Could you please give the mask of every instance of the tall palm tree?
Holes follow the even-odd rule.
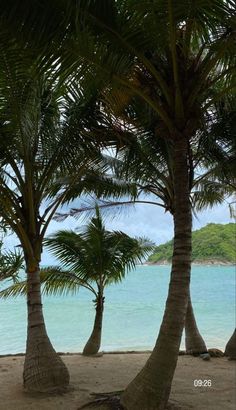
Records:
[[[76,197],[84,191],[90,192],[92,185],[98,194],[102,190],[98,184],[94,186],[94,178],[104,180],[104,172],[107,167],[102,156],[94,148],[92,142],[85,142],[84,134],[86,118],[91,109],[90,99],[80,94],[80,100],[73,101],[73,88],[69,93],[66,77],[61,77],[60,64],[52,58],[38,54],[17,43],[16,39],[8,38],[0,31],[0,69],[1,73],[0,86],[0,215],[17,236],[23,251],[27,277],[27,298],[28,318],[27,341],[23,376],[25,388],[30,391],[43,391],[62,390],[69,384],[69,374],[62,360],[56,353],[48,337],[44,321],[40,287],[40,264],[43,241],[48,226],[58,208],[62,203],[74,198],[76,188]],[[104,193],[108,189],[104,182]]]
[[[122,116],[124,106],[130,105],[132,115],[132,104],[140,100],[159,116],[155,132],[157,138],[165,138],[173,141],[174,199],[174,221],[175,229],[171,279],[165,312],[156,345],[150,358],[140,373],[128,387],[121,400],[126,409],[162,409],[166,406],[177,361],[179,346],[187,309],[189,289],[191,256],[191,206],[189,198],[189,183],[192,173],[191,145],[193,141],[198,139],[198,132],[214,120],[215,104],[224,99],[235,88],[235,4],[233,0],[204,0],[200,2],[181,0],[177,2],[160,0],[137,2],[133,0],[112,1],[108,0],[98,1],[79,1],[77,13],[74,13],[77,3],[72,2],[68,5],[72,18],[70,23],[66,25],[68,37],[72,31],[72,41],[58,52],[63,54],[62,60],[64,68],[70,70],[76,66],[90,82],[92,77],[100,78],[104,85],[103,94],[103,109],[107,105]]]
[[[114,158],[112,166],[117,179],[129,181],[130,186],[136,185],[137,192],[134,200],[112,201],[99,201],[99,205],[103,210],[115,207],[121,207],[133,204],[145,203],[162,207],[173,216],[174,204],[173,173],[172,155],[173,147],[170,141],[166,141],[162,139],[155,140],[155,115],[151,115],[143,104],[136,105],[135,118],[133,112],[132,123],[142,125],[142,130],[130,131],[130,142],[128,147],[122,149],[117,158]],[[197,146],[192,147],[193,168],[194,172],[190,187],[192,208],[195,212],[222,202],[233,194],[236,188],[235,181],[235,168],[236,159],[234,143],[235,139],[235,108],[233,104],[218,108],[216,115],[216,120],[208,129],[203,131]],[[205,343],[198,329],[194,315],[190,294],[185,322],[185,336],[186,352],[196,355],[207,351]],[[95,208],[92,202],[78,209],[73,208],[72,212],[68,212],[67,215],[78,216],[84,212],[88,213]],[[124,140],[124,131],[120,126],[120,139]],[[134,136],[138,134],[142,136],[137,140]],[[120,122],[118,117],[115,122]],[[151,196],[150,200],[147,195]]]
[[[107,78],[103,93],[103,103],[121,116],[125,113],[132,116],[132,105],[141,100],[150,110],[155,112],[158,118],[155,129],[156,139],[163,138],[173,142],[173,177],[174,199],[174,246],[171,277],[167,302],[163,320],[154,350],[143,369],[129,385],[122,396],[122,404],[127,409],[162,409],[166,406],[177,361],[179,347],[188,304],[191,260],[191,238],[192,220],[190,198],[190,183],[193,171],[191,149],[193,142],[199,139],[198,132],[214,120],[215,104],[231,93],[235,84],[234,80],[235,64],[235,5],[233,1],[215,0],[199,2],[183,1],[178,2],[159,0],[140,2],[125,0],[126,1],[81,2],[80,19],[82,28],[65,57],[66,62],[72,65],[76,57],[80,67],[88,67],[97,74]]]
[[[196,146],[192,144],[192,177],[190,181],[190,195],[193,212],[221,203],[235,193],[236,187],[236,175],[235,128],[235,100],[226,107],[217,107],[215,122],[203,131]],[[117,161],[116,172],[119,177],[134,181],[137,185],[138,194],[135,200],[129,203],[139,201],[141,194],[151,194],[152,199],[145,198],[142,203],[153,204],[156,196],[156,205],[162,207],[173,216],[174,206],[173,167],[172,157],[173,147],[171,141],[155,140],[155,114],[151,115],[143,104],[136,105],[135,117],[133,112],[132,122],[143,126],[144,134],[137,145],[137,139],[133,148],[132,144],[122,152],[122,161]],[[189,299],[185,322],[185,338],[186,352],[194,355],[207,352],[206,345],[198,329],[195,319],[189,290]],[[129,200],[123,203],[128,204]],[[119,201],[119,206],[123,204]]]
[[[17,235],[23,249],[28,281],[27,289],[28,325],[26,354],[24,368],[24,383],[26,390],[42,390],[63,388],[69,383],[69,375],[65,366],[54,350],[47,335],[42,310],[39,276],[39,265],[41,256],[42,240],[54,210],[59,204],[59,200],[53,201],[43,215],[41,207],[43,199],[50,198],[50,189],[58,171],[58,160],[61,160],[62,154],[58,145],[59,139],[63,140],[59,132],[59,99],[58,89],[53,93],[50,82],[45,75],[38,75],[33,61],[9,40],[8,47],[1,42],[1,68],[0,93],[1,91],[0,114],[1,127],[0,132],[0,144],[1,148],[0,163],[1,170],[0,179],[0,213],[3,218]]]

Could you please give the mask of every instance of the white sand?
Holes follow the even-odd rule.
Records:
[[[63,359],[68,367],[71,377],[71,386],[73,390],[63,395],[48,396],[44,395],[31,395],[24,393],[22,386],[22,374],[24,357],[9,356],[0,358],[0,410],[75,410],[83,404],[91,400],[90,392],[105,392],[121,390],[128,384],[142,367],[148,358],[148,353],[121,354],[105,354],[101,357],[90,358],[79,355],[64,355]],[[194,410],[235,410],[236,406],[235,386],[236,380],[236,361],[229,361],[225,358],[213,358],[209,361],[203,361],[202,359],[189,356],[179,356],[178,364],[173,383],[170,399],[175,409]],[[194,379],[211,380],[212,387],[194,387]]]

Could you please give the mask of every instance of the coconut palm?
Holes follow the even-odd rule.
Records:
[[[198,140],[198,132],[214,120],[215,104],[225,98],[235,88],[235,4],[233,0],[204,0],[200,2],[181,0],[177,2],[160,0],[137,2],[133,0],[112,1],[108,0],[79,2],[77,13],[73,13],[76,6],[73,1],[68,5],[73,21],[66,25],[68,36],[75,26],[70,45],[58,51],[63,54],[62,66],[69,70],[77,64],[78,70],[82,70],[84,78],[99,77],[103,83],[103,111],[108,105],[108,113],[112,110],[122,116],[126,107],[131,106],[127,113],[132,116],[132,104],[140,100],[157,114],[158,120],[155,129],[156,139],[163,138],[173,141],[174,221],[175,231],[171,278],[166,308],[156,345],[147,363],[122,396],[122,403],[126,409],[162,409],[166,406],[177,361],[179,346],[186,315],[188,302],[191,258],[191,226],[192,222],[189,186],[192,175],[192,162],[191,149],[193,140]]]
[[[132,200],[127,199],[123,201],[99,201],[99,205],[103,210],[112,208],[116,208],[138,203],[161,206],[167,212],[173,216],[174,202],[172,157],[173,146],[171,142],[163,140],[155,141],[155,114],[152,118],[146,107],[140,104],[136,109],[135,117],[131,119],[144,128],[139,133],[143,137],[135,140],[134,135],[130,134],[131,143],[129,147],[125,148],[113,162],[114,175],[120,180],[132,181],[136,186],[137,190],[136,197]],[[191,201],[193,212],[221,203],[235,192],[235,165],[236,159],[234,143],[235,139],[235,112],[234,103],[225,107],[217,107],[216,120],[208,129],[203,131],[198,145],[192,148],[193,167],[195,174],[191,182]],[[185,336],[186,352],[196,355],[207,351],[205,343],[198,329],[194,315],[190,294],[185,323]],[[72,212],[68,212],[67,215],[79,216],[84,212],[88,213],[95,208],[91,202],[78,209],[73,208]],[[120,139],[124,140],[123,132],[121,127]],[[152,151],[155,143],[155,153]],[[138,131],[136,127],[134,134]]]
[[[112,283],[120,282],[124,277],[127,270],[134,268],[136,262],[141,262],[145,256],[152,251],[154,245],[144,238],[136,239],[130,237],[124,233],[115,231],[113,232],[106,230],[98,208],[96,208],[96,216],[92,218],[88,225],[79,233],[68,231],[60,231],[45,240],[46,245],[59,260],[62,266],[67,268],[67,272],[63,272],[63,277],[55,272],[51,278],[50,273],[43,280],[45,293],[54,293],[59,292],[68,286],[71,291],[74,286],[84,286],[93,292],[96,312],[94,324],[92,332],[83,350],[83,354],[88,355],[97,353],[100,348],[104,305],[105,298],[104,293],[105,288]]]
[[[73,100],[73,89],[68,91],[66,77],[61,78],[60,65],[51,58],[46,59],[44,55],[37,54],[17,43],[16,39],[7,38],[0,31],[0,51],[2,56],[0,63],[1,76],[0,85],[0,216],[17,236],[24,254],[24,262],[27,274],[27,293],[28,325],[26,353],[24,367],[24,387],[30,391],[42,391],[63,390],[69,384],[69,374],[62,360],[56,353],[47,335],[43,314],[40,286],[40,264],[43,241],[48,226],[59,206],[84,192],[90,192],[92,186],[98,194],[110,191],[104,173],[107,167],[102,156],[94,147],[93,141],[85,141],[86,117],[91,110],[91,94],[88,98],[80,92],[80,99]],[[104,191],[99,184],[99,174],[103,183]]]
[[[124,277],[126,272],[135,266],[135,262],[140,262],[154,249],[154,245],[145,238],[133,238],[122,232],[118,231],[107,231],[102,220],[98,207],[96,207],[96,216],[79,232],[69,231],[65,230],[59,231],[45,239],[45,243],[54,256],[56,256],[60,263],[60,267],[52,267],[41,269],[41,281],[43,284],[43,290],[45,294],[61,294],[65,292],[75,292],[79,290],[81,286],[89,290],[93,293],[96,313],[92,332],[83,350],[83,355],[89,355],[96,354],[99,350],[101,343],[102,326],[105,296],[104,297],[105,288],[111,284],[121,281]],[[21,282],[2,291],[1,296],[14,296],[25,293],[26,289],[26,282]]]
[[[192,220],[189,188],[193,170],[191,151],[192,143],[199,138],[199,130],[205,128],[214,120],[215,104],[233,90],[235,66],[235,5],[233,1],[215,0],[199,2],[183,1],[178,2],[158,0],[137,3],[133,0],[123,1],[81,2],[82,11],[81,18],[83,30],[79,34],[65,57],[72,64],[76,57],[81,67],[89,66],[109,82],[109,86],[104,87],[103,102],[116,114],[132,116],[132,105],[139,101],[148,106],[150,111],[155,112],[158,119],[155,129],[156,141],[160,138],[171,140],[173,144],[173,152],[174,224],[175,228],[171,278],[167,303],[157,342],[147,363],[138,375],[129,385],[122,396],[122,404],[127,409],[162,409],[166,406],[177,361],[179,347],[188,304],[191,258],[191,232]],[[106,4],[106,13],[101,12]]]
[[[218,107],[215,120],[207,129],[203,130],[197,146],[192,145],[192,177],[190,183],[190,191],[192,208],[194,213],[208,207],[221,203],[235,193],[236,187],[236,179],[235,124],[235,100],[226,107]],[[138,202],[143,193],[151,195],[153,200],[145,198],[142,203],[153,204],[156,196],[156,205],[162,207],[173,216],[174,208],[173,168],[172,157],[173,146],[170,141],[160,140],[155,142],[155,117],[146,111],[144,105],[136,106],[135,119],[142,125],[146,135],[139,142],[139,147],[129,147],[123,151],[122,160],[117,163],[117,171],[119,176],[136,181],[138,193],[136,200],[130,203]],[[195,355],[207,352],[206,345],[198,329],[194,315],[190,293],[185,322],[185,338],[186,352]],[[153,148],[154,144],[158,154],[154,155]]]
[[[0,114],[1,127],[0,134],[1,155],[0,160],[1,173],[0,178],[0,213],[3,218],[17,235],[23,249],[28,281],[28,304],[28,328],[26,354],[24,368],[24,385],[29,390],[43,390],[59,388],[63,388],[69,383],[69,377],[66,367],[54,350],[47,335],[43,317],[40,289],[39,274],[39,265],[41,256],[42,240],[54,209],[59,204],[59,200],[53,201],[43,214],[41,207],[43,199],[50,198],[50,188],[55,180],[61,155],[58,143],[62,137],[59,132],[58,87],[53,94],[50,81],[36,71],[33,61],[17,47],[9,41],[7,46],[1,43],[1,53],[5,56],[1,60],[1,78],[0,87],[1,91]]]

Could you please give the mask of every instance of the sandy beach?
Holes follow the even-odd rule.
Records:
[[[71,389],[67,394],[50,396],[44,395],[29,395],[24,392],[22,386],[23,356],[8,356],[0,358],[0,410],[74,410],[93,399],[92,393],[122,390],[143,366],[149,355],[148,353],[118,353],[116,354],[105,354],[100,357],[84,357],[78,354],[68,355],[62,355],[63,359],[68,367],[71,377]],[[204,361],[199,358],[188,356],[179,356],[177,368],[175,375],[170,398],[173,410],[224,410],[234,410],[236,406],[236,397],[234,388],[236,379],[236,363],[225,358],[213,358],[209,361]],[[199,380],[211,380],[211,387],[194,387],[194,379]],[[101,405],[99,409],[106,409]]]

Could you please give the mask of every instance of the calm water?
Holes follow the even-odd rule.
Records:
[[[121,284],[110,286],[106,292],[102,350],[138,350],[149,349],[153,347],[162,318],[168,287],[170,266],[138,266],[135,271],[129,273],[126,278]],[[235,325],[235,267],[207,266],[197,266],[192,268],[192,281],[191,285],[192,299],[199,328],[209,347],[217,347],[223,349],[232,332]],[[76,296],[44,297],[44,312],[49,335],[57,351],[77,352],[81,351],[90,333],[93,324],[94,310],[92,300],[94,295],[82,288]],[[16,299],[0,300],[0,354],[25,352],[26,328],[26,304],[23,296]]]

